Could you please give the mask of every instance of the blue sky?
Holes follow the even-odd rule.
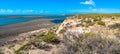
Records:
[[[0,0],[0,14],[76,14],[80,13],[78,14],[83,13],[120,13],[120,0]]]

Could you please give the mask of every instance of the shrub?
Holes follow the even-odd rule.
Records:
[[[95,22],[99,20],[95,17],[93,18]]]
[[[50,42],[54,42],[56,39],[55,34],[52,32],[48,32],[47,36],[46,34],[45,37],[45,41]]]
[[[76,27],[79,27],[80,25],[81,24],[77,24]]]
[[[91,32],[86,32],[85,35],[87,37],[95,37],[97,35],[95,33]]]
[[[114,20],[116,18],[113,17],[110,19]]]
[[[85,23],[84,25],[85,27],[89,27],[89,23]]]
[[[92,22],[91,21],[90,26],[92,26],[96,23],[94,22]]]
[[[97,21],[97,24],[100,25],[105,26],[105,22],[101,21]]]
[[[61,34],[65,32],[65,29],[62,29],[58,32]]]

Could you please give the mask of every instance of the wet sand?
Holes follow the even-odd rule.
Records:
[[[6,38],[7,37],[11,37],[19,35],[18,34],[27,32],[40,29],[43,28],[49,28],[57,24],[54,23],[50,21],[54,19],[41,19],[39,20],[35,20],[27,22],[25,22],[14,24],[4,26],[0,26],[0,39]]]

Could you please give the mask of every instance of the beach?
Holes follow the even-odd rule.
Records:
[[[34,20],[26,22],[19,23],[13,24],[2,26],[0,26],[0,41],[3,39],[7,39],[5,38],[9,39],[9,37],[13,37],[18,35],[19,34],[31,31],[38,30],[44,28],[49,28],[57,24],[54,23],[50,21],[54,19],[40,19],[38,20]]]

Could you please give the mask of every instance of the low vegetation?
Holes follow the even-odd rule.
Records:
[[[48,32],[46,36],[45,34],[45,41],[50,42],[55,42],[56,38],[56,37],[55,33],[51,32]]]
[[[105,22],[101,21],[97,21],[97,24],[100,25],[105,26]]]
[[[65,29],[64,28],[60,30],[59,33],[61,34],[65,32]]]
[[[96,37],[96,34],[92,32],[86,32],[84,35],[87,37]]]
[[[0,54],[4,54],[4,53],[0,51]]]
[[[120,48],[119,50],[120,46],[120,42],[119,33],[117,35],[113,35],[115,37],[116,37],[116,39],[112,38],[112,37],[109,32],[109,30],[110,30],[114,31],[112,29],[119,29],[119,24],[117,23],[114,24],[109,26],[110,27],[107,27],[106,25],[106,22],[104,20],[105,18],[108,19],[114,18],[115,19],[119,17],[120,17],[120,14],[117,15],[116,13],[116,15],[112,14],[82,14],[74,16],[73,21],[74,19],[76,23],[77,20],[78,22],[77,21],[78,24],[74,26],[78,27],[82,26],[87,28],[88,29],[92,27],[93,28],[94,28],[93,24],[94,25],[96,24],[95,30],[96,29],[98,29],[96,27],[99,27],[98,30],[100,31],[96,31],[95,33],[93,32],[88,32],[81,34],[78,35],[78,32],[77,34],[73,32],[68,32],[66,31],[64,35],[63,33],[64,39],[64,46],[65,46],[61,52],[61,54],[120,54]],[[103,32],[100,30],[99,29],[103,29],[96,25],[105,26],[106,29],[106,26],[107,28],[111,28],[111,29],[107,30],[107,32]],[[107,36],[111,36],[110,38]],[[92,29],[90,30],[91,31],[92,31]],[[90,25],[91,27],[89,27]],[[71,29],[70,27],[69,29]],[[108,34],[106,33],[108,32]]]
[[[62,54],[120,54],[120,48],[119,50],[120,46],[120,42],[118,40],[112,39],[105,37],[107,38],[102,38],[101,35],[95,35],[96,37],[91,37],[91,36],[95,36],[94,35],[93,33],[85,33],[86,36],[88,36],[90,37],[84,37],[84,33],[83,35],[79,35],[79,37],[75,37],[75,34],[67,34],[68,37],[69,35],[74,36],[74,42],[69,40],[68,38],[67,40],[67,37],[66,38],[67,42],[66,40],[64,43],[66,47],[66,48],[63,49]]]

